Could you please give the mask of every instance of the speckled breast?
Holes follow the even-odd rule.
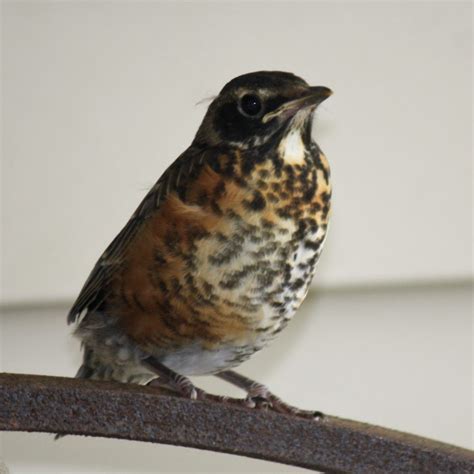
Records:
[[[326,234],[330,204],[329,168],[326,159],[314,143],[310,148],[304,150],[304,158],[297,163],[288,163],[281,154],[248,167],[242,159],[240,180],[246,184],[234,190],[231,180],[227,181],[223,198],[219,203],[222,214],[219,230],[206,237],[198,246],[196,255],[200,278],[204,278],[221,314],[221,318],[229,322],[228,333],[222,339],[232,339],[235,346],[240,348],[238,359],[239,363],[255,351],[260,349],[284,328],[306,296]],[[239,334],[237,328],[242,320],[246,329]]]
[[[183,183],[182,190],[169,195],[158,211],[151,216],[130,246],[125,256],[122,273],[115,278],[114,289],[109,301],[109,311],[118,317],[120,328],[141,350],[153,354],[175,371],[187,375],[212,373],[235,366],[260,349],[285,327],[305,297],[325,238],[330,202],[329,168],[325,157],[313,143],[296,157],[277,150],[268,154],[248,156],[237,151],[214,155]]]

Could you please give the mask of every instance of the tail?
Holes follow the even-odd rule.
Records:
[[[75,378],[85,379],[89,379],[94,375],[94,371],[92,362],[93,354],[92,350],[85,345],[84,350],[83,362],[76,374]]]

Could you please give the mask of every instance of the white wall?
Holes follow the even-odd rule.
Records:
[[[336,93],[318,112],[316,136],[332,164],[334,184],[334,211],[331,232],[318,281],[327,285],[466,277],[470,274],[470,216],[467,206],[471,196],[470,63],[470,5],[466,3],[357,3],[288,3],[78,2],[7,2],[3,9],[3,86],[4,300],[9,301],[71,299],[78,291],[95,260],[132,213],[145,191],[190,142],[207,107],[195,103],[218,92],[225,82],[238,74],[259,69],[281,69],[295,72],[312,83],[329,85]]]
[[[336,93],[319,110],[314,134],[331,162],[334,182],[334,212],[328,240],[309,299],[290,326],[272,346],[242,367],[242,372],[268,383],[274,391],[295,404],[472,447],[473,355],[473,328],[471,290],[472,189],[471,84],[471,5],[466,2],[189,2],[9,2],[2,3],[2,189],[1,269],[0,370],[72,376],[79,363],[79,349],[65,324],[65,314],[99,254],[124,224],[144,194],[172,160],[189,144],[207,107],[195,103],[218,92],[225,82],[238,74],[259,69],[292,70],[313,84],[329,85]],[[4,433],[0,437],[0,450],[12,474],[82,472],[301,472],[293,468],[194,450],[129,442],[69,437],[55,444],[47,434]],[[205,388],[226,392],[224,384],[196,379]]]

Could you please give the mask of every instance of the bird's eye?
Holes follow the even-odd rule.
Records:
[[[240,103],[240,107],[243,113],[248,116],[253,117],[258,115],[262,109],[262,103],[259,97],[253,94],[246,94],[241,98]]]

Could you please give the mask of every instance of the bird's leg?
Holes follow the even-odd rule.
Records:
[[[233,403],[238,403],[240,400],[233,400],[229,397],[210,394],[195,386],[190,379],[173,371],[152,356],[148,356],[142,363],[159,377],[152,380],[146,385],[153,387],[162,387],[170,389],[186,398],[194,400],[209,400],[218,402]]]
[[[151,380],[148,384],[149,386],[162,387],[168,388],[176,392],[189,399],[201,399],[205,398],[205,392],[194,386],[190,379],[175,372],[164,365],[152,356],[150,356],[143,360],[143,365],[154,372],[160,378]]]
[[[226,370],[215,375],[220,378],[242,389],[247,392],[246,404],[250,407],[269,409],[282,413],[294,415],[306,418],[319,419],[323,417],[322,413],[318,411],[311,411],[303,410],[287,404],[278,397],[270,392],[266,386],[239,374],[231,370]]]

